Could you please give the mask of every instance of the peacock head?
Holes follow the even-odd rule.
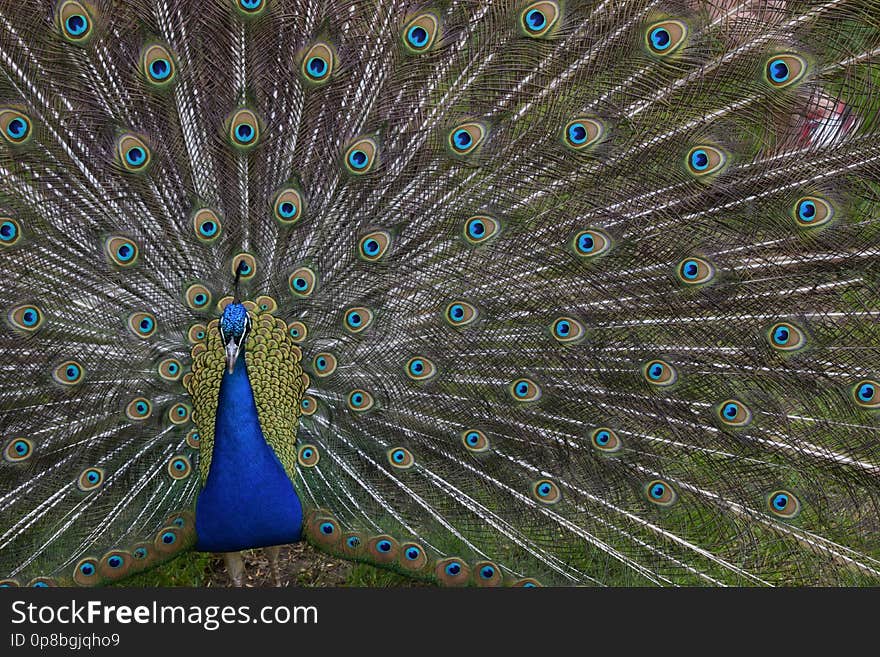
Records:
[[[245,307],[237,301],[233,301],[224,308],[220,321],[220,327],[221,337],[225,346],[227,367],[229,374],[233,372],[237,360],[251,326],[251,319]]]

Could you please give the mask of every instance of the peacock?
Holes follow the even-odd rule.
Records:
[[[0,577],[4,586],[90,586],[117,582],[190,550],[225,554],[232,583],[242,582],[241,550],[263,548],[274,563],[280,546],[305,540],[323,552],[447,586],[878,585],[880,579],[880,5],[876,0],[39,0],[0,0],[0,350]]]

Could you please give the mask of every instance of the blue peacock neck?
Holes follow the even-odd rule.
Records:
[[[215,425],[214,445],[207,480],[198,498],[196,512],[197,550],[224,552],[296,542],[301,538],[303,514],[300,500],[280,461],[265,439],[259,420],[253,391],[249,380],[243,346],[231,374],[225,368],[221,382]]]

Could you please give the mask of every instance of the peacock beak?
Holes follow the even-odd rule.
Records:
[[[230,340],[226,345],[226,360],[228,373],[232,375],[240,350],[238,344],[236,344],[235,340]]]

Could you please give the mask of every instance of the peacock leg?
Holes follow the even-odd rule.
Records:
[[[264,548],[269,561],[273,579],[274,586],[281,587],[282,585],[279,568],[279,564],[280,546],[272,546]]]
[[[243,587],[244,564],[241,552],[225,552],[223,555],[227,571],[234,587]]]

